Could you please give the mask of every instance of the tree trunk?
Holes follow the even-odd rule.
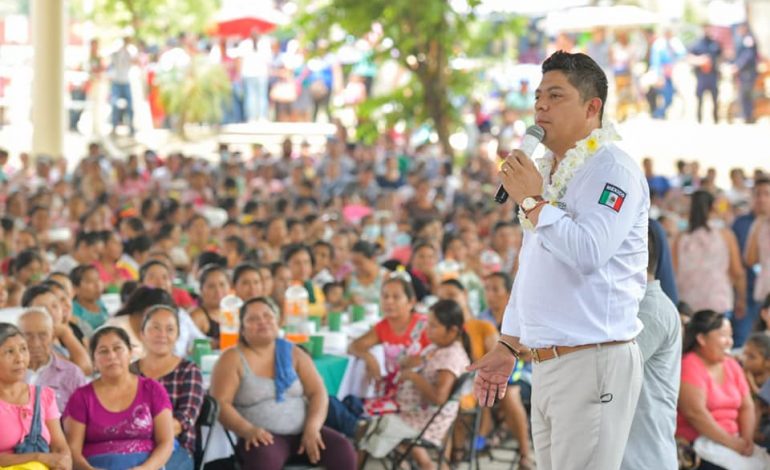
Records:
[[[453,153],[449,140],[451,119],[450,114],[450,106],[448,98],[448,74],[446,56],[446,52],[438,39],[429,42],[427,62],[426,66],[419,69],[423,72],[419,76],[423,87],[426,111],[433,121],[440,145],[444,154],[451,157]]]

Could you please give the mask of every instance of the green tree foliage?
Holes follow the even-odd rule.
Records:
[[[385,48],[380,45],[375,60],[379,62],[386,58],[395,58],[400,65],[411,72],[411,79],[407,85],[387,96],[374,97],[361,105],[358,111],[363,120],[361,129],[365,132],[376,127],[377,121],[392,123],[402,119],[412,126],[427,122],[431,123],[445,152],[450,153],[449,136],[459,119],[457,111],[451,104],[452,96],[465,96],[472,86],[472,77],[452,66],[452,60],[466,55],[468,51],[478,49],[477,32],[483,33],[484,28],[472,28],[478,21],[472,10],[481,0],[466,0],[469,10],[461,13],[452,8],[447,0],[329,0],[325,2],[308,2],[299,19],[300,30],[311,40],[330,37],[334,27],[340,27],[347,33],[361,38],[371,31],[373,23],[380,23],[386,38],[392,39],[392,47]]]
[[[158,79],[161,101],[166,112],[173,117],[177,133],[185,138],[185,123],[202,123],[215,124],[221,122],[224,108],[226,101],[231,94],[230,80],[221,64],[211,63],[206,56],[197,55],[193,57],[190,65],[183,69],[176,69],[159,74]]]
[[[183,32],[199,33],[211,26],[214,15],[219,7],[219,0],[94,0],[93,18],[96,24],[106,24],[121,27],[133,27],[135,37],[140,40],[147,41],[164,40],[171,36],[175,36]]]

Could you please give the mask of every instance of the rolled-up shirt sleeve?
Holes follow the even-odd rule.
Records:
[[[619,248],[639,219],[639,214],[648,199],[646,183],[621,164],[615,163],[595,170],[577,187],[569,189],[577,192],[575,214],[574,218],[562,209],[550,205],[544,206],[539,215],[536,228],[539,242],[559,260],[574,268],[583,274],[589,274],[606,265]]]

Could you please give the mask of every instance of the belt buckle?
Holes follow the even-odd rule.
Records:
[[[533,359],[535,363],[541,363],[539,355],[538,348],[534,348],[533,347],[532,352]]]

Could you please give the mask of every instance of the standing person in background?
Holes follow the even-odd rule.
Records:
[[[703,310],[713,310],[724,314],[729,318],[743,319],[746,312],[746,279],[736,238],[729,229],[718,227],[714,220],[714,196],[704,190],[699,190],[692,194],[688,231],[680,234],[674,242],[673,261],[681,300],[687,303],[696,311]]]
[[[662,289],[660,281],[655,279],[659,248],[663,243],[651,226],[648,232],[648,282],[645,296],[640,303],[639,318],[645,326],[637,338],[644,360],[644,382],[632,425],[621,468],[625,470],[644,469],[678,470],[677,449],[675,438],[677,401],[679,393],[679,380],[681,365],[682,340],[679,315],[676,307]]]
[[[137,52],[136,47],[132,45],[132,38],[126,35],[120,48],[112,54],[109,70],[111,80],[112,134],[116,134],[117,128],[121,121],[124,112],[126,117],[130,133],[133,137],[135,131],[133,120],[133,102],[130,81],[130,74],[131,68],[137,61]]]
[[[738,77],[739,87],[739,94],[744,122],[747,123],[754,123],[753,111],[754,107],[754,89],[758,74],[758,54],[756,40],[749,29],[748,24],[744,23],[739,25],[736,31],[737,39],[736,55],[734,65]]]
[[[673,32],[667,29],[664,33],[662,37],[657,38],[652,45],[650,56],[650,68],[655,74],[658,81],[655,86],[659,95],[663,96],[663,103],[656,103],[656,107],[653,111],[653,118],[658,119],[662,119],[666,117],[666,112],[672,103],[675,90],[673,82],[673,70],[677,62],[685,55],[686,51],[678,37],[674,36]]]
[[[753,303],[758,303],[763,301],[770,293],[770,217],[766,214],[762,214],[756,218],[751,227],[745,250],[745,263],[757,274],[753,289]],[[758,199],[770,199],[770,185],[764,182],[758,183],[754,190]],[[770,200],[764,203],[770,206]]]
[[[269,106],[268,97],[268,91],[270,68],[272,62],[271,39],[260,35],[254,30],[250,38],[241,43],[241,65],[240,74],[242,78],[244,89],[244,103],[245,117],[248,122],[264,121],[268,119]]]
[[[697,118],[699,123],[702,122],[702,105],[705,92],[709,92],[711,96],[713,105],[713,119],[714,123],[718,123],[718,96],[719,66],[718,62],[722,55],[722,49],[719,43],[715,40],[712,27],[708,25],[704,27],[704,35],[695,45],[690,51],[688,58],[689,62],[693,65],[696,78],[696,94],[698,102],[697,109]]]
[[[756,219],[770,218],[770,179],[764,177],[756,179],[752,192],[751,203],[751,212],[739,217],[734,221],[732,229],[737,239],[740,251],[746,256],[750,231]],[[746,314],[744,318],[733,320],[733,326],[736,346],[740,347],[748,336],[759,315],[761,301],[755,301],[755,291],[756,273],[754,269],[754,265],[745,260],[746,292]]]

